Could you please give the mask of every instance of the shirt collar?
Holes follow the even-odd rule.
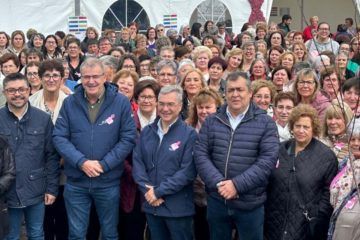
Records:
[[[95,104],[91,104],[93,105],[97,105],[96,104],[100,103],[104,96],[105,92],[105,85],[102,91],[98,97],[98,98]],[[87,95],[85,89],[84,91],[84,96],[86,100],[90,103]]]
[[[239,118],[243,118],[247,112],[249,108],[249,104],[246,109],[241,113],[234,117],[234,116],[230,113],[228,105],[226,108],[226,113],[229,118],[234,119]]]
[[[160,118],[157,124],[158,128],[162,133],[163,131],[163,129],[161,123],[162,119]],[[177,119],[178,121],[178,117],[169,125],[168,129],[170,129],[173,124],[176,123]]]

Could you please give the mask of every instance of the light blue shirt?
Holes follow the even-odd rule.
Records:
[[[247,107],[243,113],[241,113],[234,117],[233,116],[230,112],[227,106],[226,111],[226,113],[228,117],[230,124],[233,130],[237,129],[236,128],[241,122],[247,112],[249,108],[249,106],[247,106]]]
[[[166,133],[164,132],[162,128],[161,121],[162,121],[161,118],[160,118],[157,124],[158,128],[157,133],[160,139],[159,146],[161,143],[163,138]],[[176,122],[178,118],[177,118],[169,125],[168,129],[170,129],[171,126]]]

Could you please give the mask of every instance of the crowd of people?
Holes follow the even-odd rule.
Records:
[[[109,28],[100,33],[93,27],[88,27],[83,41],[61,31],[46,36],[31,28],[25,35],[20,29],[8,34],[0,30],[0,66],[1,70],[0,123],[0,239],[19,240],[24,222],[28,239],[37,240],[90,239],[215,240],[342,239],[360,239],[360,207],[359,203],[360,169],[359,69],[360,63],[360,36],[351,18],[346,18],[344,24],[339,24],[336,33],[331,33],[329,24],[314,16],[309,19],[311,24],[301,31],[291,30],[291,15],[283,15],[281,23],[245,23],[239,34],[229,33],[225,22],[207,22],[182,25],[179,32],[159,24],[140,34],[138,24],[134,21],[119,32]]]

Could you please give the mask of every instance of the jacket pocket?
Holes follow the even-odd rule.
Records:
[[[8,143],[10,143],[9,140],[10,142],[11,131],[8,129],[0,129],[0,137],[4,138]]]
[[[45,130],[41,128],[28,128],[26,131],[25,141],[28,146],[32,149],[37,148],[43,148],[45,139]]]
[[[45,169],[43,168],[38,168],[40,169],[31,170],[28,175],[28,186],[29,194],[33,196],[36,196],[44,194],[46,189],[46,176]]]

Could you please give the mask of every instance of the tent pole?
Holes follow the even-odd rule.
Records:
[[[81,3],[80,5],[80,0],[76,0],[74,1],[75,5],[75,16],[80,16],[81,14],[80,7]]]

